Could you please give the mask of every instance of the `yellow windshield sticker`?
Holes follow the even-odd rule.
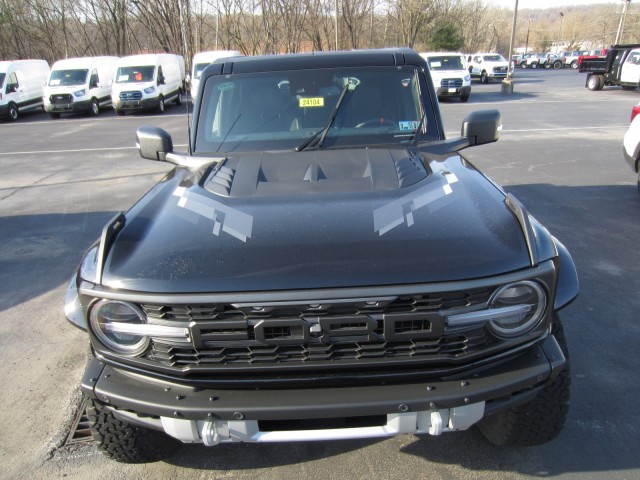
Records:
[[[301,108],[314,107],[324,107],[324,98],[322,97],[314,97],[312,98],[300,98],[299,101],[299,107]]]

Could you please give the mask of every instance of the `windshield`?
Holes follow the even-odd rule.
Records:
[[[431,69],[434,70],[464,70],[465,68],[463,64],[462,56],[439,56],[437,57],[430,57],[428,61]]]
[[[501,55],[497,54],[495,55],[486,55],[483,57],[484,61],[496,62],[505,61],[506,61]]]
[[[122,67],[118,68],[116,76],[116,83],[124,83],[147,82],[153,81],[155,72],[155,66],[130,66],[126,67]]]
[[[67,70],[52,70],[48,86],[71,86],[84,85],[87,80],[88,69],[71,69]]]
[[[207,79],[199,115],[194,150],[202,152],[285,150],[373,145],[411,144],[419,128],[421,140],[436,139],[438,134],[431,109],[426,110],[422,124],[423,108],[421,102],[424,80],[417,67],[409,66],[393,67],[350,67],[211,76]],[[311,137],[318,136],[321,131],[322,140],[301,148]]]

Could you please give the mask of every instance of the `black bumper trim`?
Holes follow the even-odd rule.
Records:
[[[115,409],[122,409],[145,415],[171,417],[195,420],[209,418],[232,420],[240,413],[246,420],[271,420],[332,418],[396,413],[403,403],[412,411],[421,411],[439,408],[450,408],[485,401],[507,402],[511,396],[537,387],[554,378],[566,362],[555,337],[549,336],[543,343],[505,363],[438,380],[407,384],[268,390],[229,390],[192,388],[120,370],[93,359],[88,366],[82,381],[82,389],[85,394]]]

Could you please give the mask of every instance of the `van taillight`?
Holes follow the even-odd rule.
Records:
[[[640,114],[640,104],[638,105],[637,105],[632,108],[631,117],[631,121],[633,121],[636,116]],[[1,99],[1,95],[0,97]]]

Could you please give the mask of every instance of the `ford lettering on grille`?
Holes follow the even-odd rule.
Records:
[[[231,343],[244,342],[272,345],[329,344],[344,342],[369,342],[392,341],[407,339],[423,339],[440,338],[443,333],[444,321],[442,316],[436,313],[414,312],[410,313],[394,313],[363,315],[351,315],[324,317],[306,316],[302,318],[195,322],[191,327],[191,337],[194,348],[203,348]]]

